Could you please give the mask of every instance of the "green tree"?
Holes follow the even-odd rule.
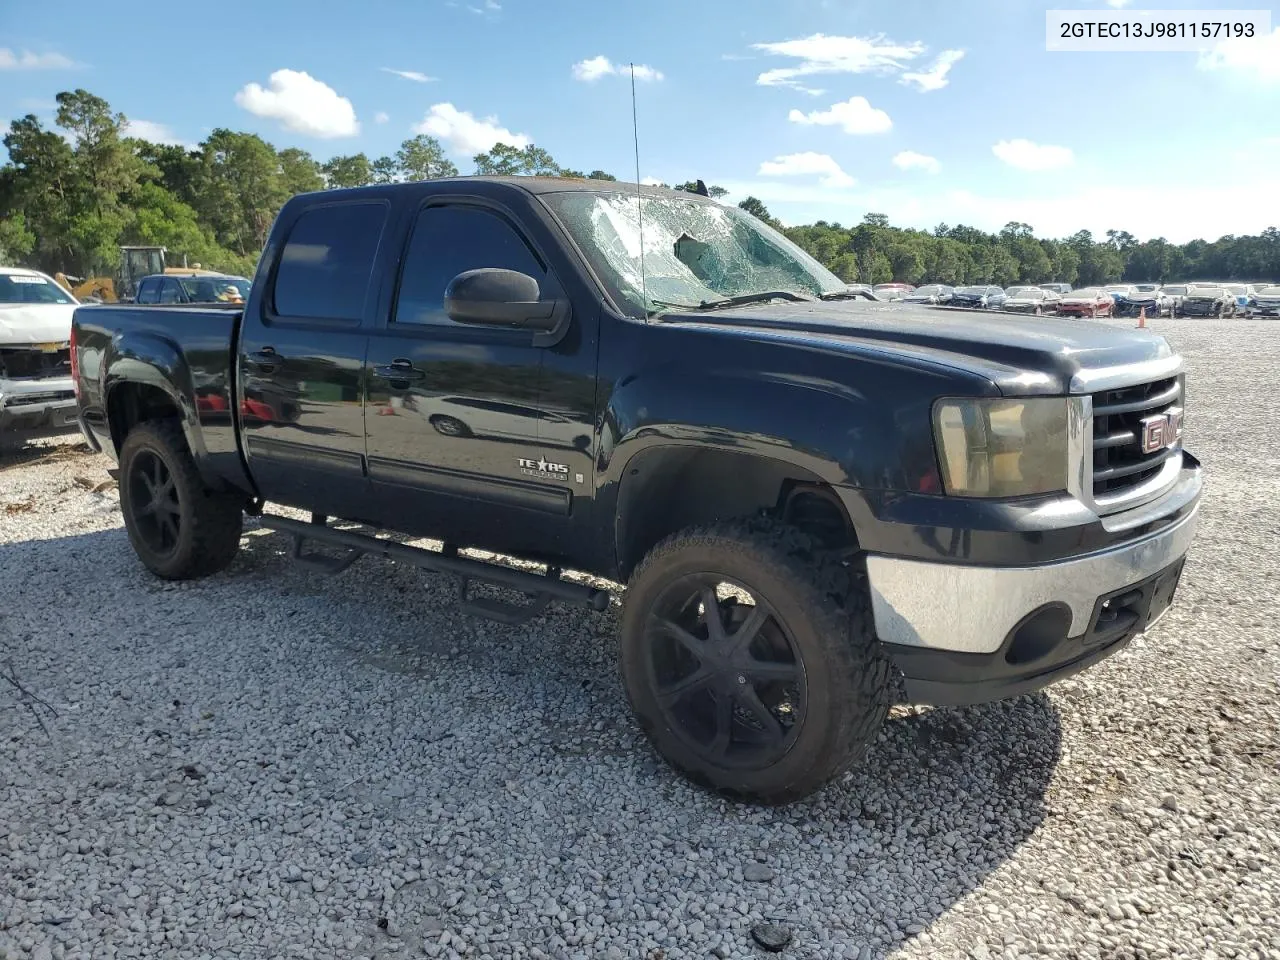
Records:
[[[759,220],[777,229],[781,229],[781,223],[773,217],[763,202],[753,196],[748,196],[738,203],[738,207]]]
[[[715,185],[709,185],[707,188],[708,195],[714,199],[718,199],[728,194],[728,190],[722,187]],[[688,181],[681,184],[676,185],[671,189],[693,193],[697,192],[697,181]]]
[[[278,152],[282,187],[289,196],[323,189],[325,185],[320,166],[308,152],[297,148],[287,148]]]
[[[353,188],[373,183],[373,170],[369,158],[363,153],[348,156],[334,156],[321,167],[326,184],[331,188]]]
[[[373,161],[371,165],[371,183],[376,184],[387,184],[397,182],[399,178],[399,167],[395,158],[384,156]]]
[[[220,244],[243,256],[259,253],[272,221],[289,194],[279,170],[279,159],[273,147],[255,134],[239,133],[220,127],[201,143],[202,181],[195,206],[203,221],[211,226]]]
[[[445,157],[442,146],[435,138],[422,134],[402,142],[396,156],[396,161],[401,180],[416,181],[458,176],[458,168]]]
[[[597,169],[590,172],[587,176],[588,179],[614,182],[618,181],[616,177],[602,170]]]

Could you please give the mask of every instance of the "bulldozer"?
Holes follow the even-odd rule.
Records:
[[[216,275],[216,271],[203,270],[198,262],[190,266],[172,267],[166,266],[166,248],[159,246],[121,246],[121,265],[115,277],[99,276],[88,278],[73,277],[62,273],[55,273],[54,278],[57,283],[82,302],[99,302],[110,303],[132,300],[136,292],[138,283],[143,277],[157,274]]]

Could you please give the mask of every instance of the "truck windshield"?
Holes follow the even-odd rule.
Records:
[[[54,283],[42,276],[31,274],[0,274],[0,303],[55,304],[71,304],[76,302]]]
[[[568,191],[543,195],[621,307],[634,316],[651,316],[715,301],[779,292],[806,298],[847,292],[847,285],[780,233],[738,209],[696,199],[608,192]],[[642,235],[644,278],[641,272]]]

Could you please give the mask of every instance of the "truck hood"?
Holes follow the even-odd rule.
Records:
[[[733,328],[741,335],[780,335],[797,346],[851,353],[897,354],[974,373],[991,380],[1004,395],[1049,395],[1070,393],[1073,378],[1080,374],[1169,358],[1175,355],[1164,338],[1145,330],[1046,317],[1025,319],[1015,316],[896,304],[840,301],[823,303],[765,304],[700,314],[668,315],[663,322]]]
[[[70,339],[72,316],[77,304],[0,304],[0,345],[4,347],[53,342],[64,343]]]

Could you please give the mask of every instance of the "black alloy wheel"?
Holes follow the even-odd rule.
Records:
[[[127,487],[131,510],[137,534],[157,556],[169,556],[177,549],[180,539],[182,521],[182,507],[174,478],[165,462],[154,451],[142,450],[131,460]]]
[[[762,769],[772,765],[790,749],[805,719],[807,688],[804,667],[796,645],[770,606],[737,583],[722,581],[712,574],[693,574],[672,582],[660,595],[651,612],[646,630],[651,682],[664,720],[694,754],[719,768]]]

